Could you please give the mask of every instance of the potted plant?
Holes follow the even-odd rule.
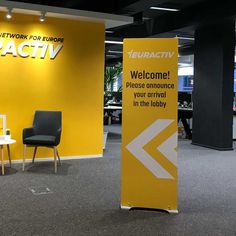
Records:
[[[109,100],[113,97],[113,87],[114,83],[119,75],[120,75],[122,71],[122,67],[121,64],[116,65],[118,66],[111,67],[107,67],[105,68],[104,83],[104,105],[106,105]],[[106,141],[108,133],[109,132],[104,130],[103,141],[103,149],[105,149]],[[108,114],[104,114],[104,124],[108,124]],[[120,88],[119,89],[120,91]]]
[[[114,83],[119,75],[120,75],[122,71],[122,67],[121,64],[116,65],[118,66],[111,67],[107,67],[105,68],[104,85],[104,103],[105,105],[108,101],[108,100],[112,98],[113,92],[113,87]]]

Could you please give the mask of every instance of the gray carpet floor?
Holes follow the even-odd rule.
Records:
[[[33,166],[28,164],[27,171],[22,173],[19,165],[14,165],[12,169],[6,168],[6,176],[0,176],[0,236],[11,235],[130,235],[205,235],[213,236],[230,235],[236,235],[236,151],[221,152],[191,145],[189,140],[179,140],[179,153],[178,157],[179,169],[179,214],[173,215],[158,212],[137,210],[133,211],[119,210],[120,198],[120,132],[109,133],[107,145],[103,158],[67,161],[63,161],[58,173],[53,175],[53,163],[37,163]],[[37,194],[43,191],[50,191],[48,194]],[[113,128],[113,132],[120,127]],[[35,192],[31,193],[33,188]]]

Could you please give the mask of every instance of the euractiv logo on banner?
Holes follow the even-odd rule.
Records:
[[[175,52],[169,51],[156,51],[158,52],[150,51],[136,51],[132,50],[128,52],[129,59],[130,58],[138,58],[136,59],[145,58],[172,58],[174,56]]]

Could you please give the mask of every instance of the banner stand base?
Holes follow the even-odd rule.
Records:
[[[178,214],[178,210],[170,210],[162,209],[150,208],[134,207],[120,205],[120,208],[123,210],[129,210],[129,211],[133,210],[137,210],[150,211],[156,211],[165,213],[174,214]]]
[[[123,210],[130,210],[132,207],[120,205],[120,208]]]
[[[173,214],[178,214],[179,213],[178,210],[168,210],[167,209],[168,213]]]

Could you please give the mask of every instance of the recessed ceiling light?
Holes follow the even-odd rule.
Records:
[[[104,31],[107,33],[114,33],[114,31],[108,30]]]
[[[105,43],[110,44],[123,44],[123,42],[121,41],[116,41],[106,40]]]
[[[111,53],[120,54],[124,53],[121,51],[109,50],[108,52]]]
[[[179,9],[171,8],[155,7],[151,7],[149,8],[155,10],[168,11],[179,11]]]

